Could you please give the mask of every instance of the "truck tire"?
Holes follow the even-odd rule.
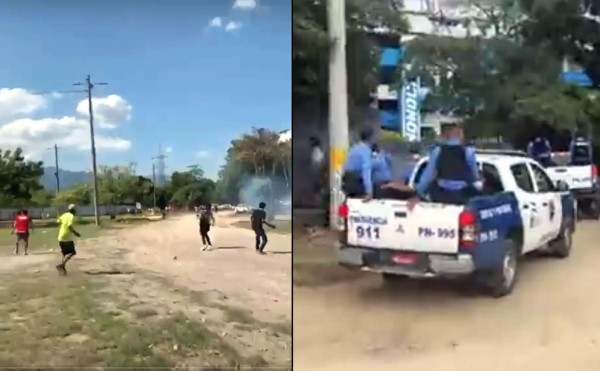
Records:
[[[553,256],[563,259],[568,257],[571,251],[572,245],[573,226],[569,225],[564,228],[561,232],[559,238],[551,242],[551,247],[550,245],[551,251]]]
[[[593,199],[592,201],[591,199],[588,205],[588,210],[590,218],[596,220],[600,219],[600,205],[597,199]]]
[[[500,265],[489,273],[485,284],[487,287],[489,295],[495,298],[499,298],[511,294],[516,284],[518,276],[520,256],[517,246],[513,240],[507,238],[506,243],[506,251],[501,265]]]

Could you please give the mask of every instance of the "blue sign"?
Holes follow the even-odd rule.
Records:
[[[401,93],[401,120],[402,136],[409,141],[420,141],[421,137],[421,125],[420,106],[421,84],[418,78],[412,81],[408,81],[403,85]]]
[[[566,71],[568,72],[563,72],[561,77],[564,82],[573,84],[584,87],[591,87],[593,84],[589,76],[585,72],[579,71]]]

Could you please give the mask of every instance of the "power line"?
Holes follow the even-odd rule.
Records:
[[[157,178],[158,184],[162,185],[166,182],[165,169],[166,168],[165,164],[165,160],[167,156],[163,154],[161,145],[159,144],[158,152],[158,156],[151,158],[156,161]]]
[[[98,201],[98,193],[97,170],[96,152],[95,143],[94,127],[93,116],[92,93],[92,89],[97,85],[107,85],[107,83],[98,83],[92,84],[90,75],[87,75],[84,83],[80,82],[72,84],[75,86],[85,86],[87,94],[88,100],[89,121],[90,131],[91,150],[92,160],[93,189],[93,202],[94,206],[95,222],[96,226],[100,225]]]

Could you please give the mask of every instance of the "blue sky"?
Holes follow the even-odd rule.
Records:
[[[94,81],[109,83],[94,89],[98,115],[98,164],[138,163],[138,172],[148,174],[159,145],[170,150],[166,163],[168,172],[194,164],[200,164],[210,176],[215,176],[231,140],[257,126],[280,131],[291,127],[291,0],[238,0],[237,7],[234,0],[98,0],[0,1],[0,78],[0,149],[21,145],[34,157],[42,158],[47,164],[53,164],[53,153],[45,149],[59,142],[61,167],[70,170],[82,170],[90,167],[89,134],[85,125],[85,106],[77,107],[85,95],[79,93],[55,95],[30,95],[34,92],[74,90],[72,83],[83,80],[88,73]]]

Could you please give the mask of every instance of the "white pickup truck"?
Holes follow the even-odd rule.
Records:
[[[554,182],[561,181],[567,184],[577,200],[578,206],[580,211],[588,215],[594,219],[600,219],[600,190],[597,179],[598,173],[596,164],[574,165],[569,164],[571,155],[567,152],[554,152],[552,156],[553,165],[546,168],[547,173]]]
[[[406,201],[382,199],[365,202],[359,199],[349,199],[339,210],[340,216],[346,220],[339,252],[339,263],[350,268],[381,273],[385,281],[394,281],[399,277],[443,277],[472,276],[496,298],[511,293],[517,280],[520,256],[538,250],[544,250],[562,259],[569,256],[575,224],[575,203],[565,184],[561,182],[556,186],[539,163],[525,156],[488,153],[477,155],[484,182],[483,195],[471,199],[463,206],[439,204],[421,201],[410,211]],[[428,160],[424,159],[415,167],[410,183],[417,183]]]

